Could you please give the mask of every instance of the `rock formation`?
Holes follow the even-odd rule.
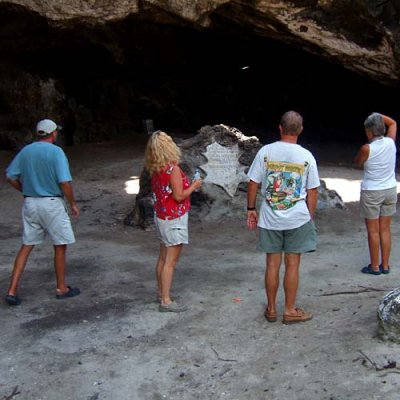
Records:
[[[237,129],[223,125],[207,126],[200,129],[198,134],[186,140],[175,139],[182,151],[181,169],[191,178],[196,168],[201,168],[204,183],[201,189],[191,195],[191,218],[195,220],[216,220],[222,218],[238,217],[243,218],[245,204],[246,176],[244,172],[250,165],[256,153],[262,147],[257,137],[248,137],[244,135]],[[149,176],[144,168],[140,178],[140,190],[136,198],[134,209],[125,220],[126,224],[148,229],[153,227],[153,203]]]
[[[390,112],[391,99],[399,90],[399,31],[400,7],[396,0],[264,0],[254,1],[232,0],[141,0],[0,0],[0,47],[2,56],[0,62],[0,146],[14,146],[22,139],[13,137],[16,132],[25,137],[40,117],[52,117],[65,126],[64,134],[67,144],[114,139],[123,135],[130,136],[142,131],[142,120],[153,119],[156,129],[194,130],[206,124],[251,125],[266,128],[290,107],[312,116],[312,133],[316,138],[350,137],[344,129],[355,131],[349,124],[350,117],[357,128],[367,113],[380,109]],[[337,118],[330,117],[334,105]],[[368,104],[361,97],[368,92]],[[350,106],[352,115],[346,118]]]
[[[157,23],[192,27],[199,30],[216,29],[224,21],[228,24],[237,25],[259,36],[271,38],[291,44],[323,57],[334,59],[349,68],[390,84],[398,84],[399,76],[399,30],[400,4],[395,0],[334,0],[262,0],[253,2],[237,0],[199,0],[195,1],[181,0],[166,1],[160,0],[103,0],[97,1],[70,0],[66,1],[50,0],[43,1],[29,0],[0,0],[0,5],[6,10],[42,16],[50,26],[68,30],[78,28],[85,37],[88,33],[88,28],[135,17],[137,21],[153,21]],[[100,42],[120,63],[126,58],[125,51],[117,41],[113,41],[113,32],[109,31],[110,35],[91,39]]]
[[[318,205],[317,210],[323,210],[328,208],[332,208],[345,209],[346,207],[344,202],[340,195],[334,190],[328,189],[324,180],[320,180],[320,186],[318,189]]]
[[[387,340],[395,342],[400,344],[400,288],[397,288],[386,294],[378,308],[379,331],[379,335],[383,340]]]
[[[256,154],[262,146],[257,137],[249,137],[244,135],[238,129],[224,125],[203,126],[196,135],[186,140],[175,139],[182,151],[181,167],[190,178],[196,168],[201,168],[204,182],[200,190],[191,194],[191,220],[213,221],[225,218],[243,219],[246,213],[247,179],[246,173]],[[144,168],[140,178],[140,190],[136,198],[134,209],[125,219],[125,224],[146,229],[153,229],[153,200],[151,190],[150,176]],[[318,210],[335,207],[344,209],[344,203],[338,194],[334,191],[327,189],[323,180],[319,189]],[[258,196],[258,201],[261,201],[261,196]]]

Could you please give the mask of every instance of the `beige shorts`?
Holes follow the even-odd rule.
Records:
[[[45,197],[41,198],[27,197],[24,201],[22,212],[23,224],[23,244],[28,245],[35,245],[43,243],[47,235],[50,237],[54,245],[62,245],[75,243],[75,239],[70,220],[64,200],[60,197]]]
[[[183,244],[188,244],[189,235],[188,234],[188,212],[181,217],[175,219],[165,220],[157,218],[155,214],[154,220],[158,236],[160,240],[166,247],[178,245]]]
[[[377,219],[382,216],[391,216],[396,213],[397,193],[397,187],[381,190],[362,190],[360,196],[360,213],[363,218],[368,219]]]

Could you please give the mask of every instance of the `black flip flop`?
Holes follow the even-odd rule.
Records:
[[[8,304],[8,305],[12,306],[16,306],[21,304],[21,301],[19,297],[18,296],[10,295],[9,294],[5,296],[5,300]]]
[[[371,266],[371,264],[369,264],[369,265],[362,268],[361,271],[362,273],[375,275],[379,275],[381,274],[381,270],[379,269],[378,271],[374,271]]]
[[[67,286],[69,290],[65,293],[63,294],[56,294],[56,299],[65,299],[74,297],[80,294],[80,289],[78,288],[72,288],[69,286]]]
[[[389,274],[390,272],[390,267],[389,267],[386,269],[385,270],[381,264],[380,266],[380,270],[382,274]]]

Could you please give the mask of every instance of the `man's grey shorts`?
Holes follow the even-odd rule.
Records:
[[[40,198],[30,197],[25,198],[22,210],[23,228],[23,244],[28,245],[35,245],[43,243],[48,233],[54,245],[62,245],[74,243],[75,239],[70,220],[64,200],[60,197],[44,197]]]
[[[382,216],[391,216],[396,213],[397,193],[397,187],[383,190],[362,190],[360,196],[360,213],[362,218],[369,219],[377,219]]]
[[[174,219],[166,220],[160,219],[154,216],[154,220],[158,236],[160,240],[166,247],[178,245],[183,244],[188,244],[189,235],[188,234],[188,212],[181,217]]]
[[[297,228],[289,230],[270,230],[262,228],[259,228],[259,235],[258,250],[268,253],[279,253],[283,252],[288,253],[306,253],[315,251],[317,246],[317,231],[314,223],[311,219],[309,222]]]

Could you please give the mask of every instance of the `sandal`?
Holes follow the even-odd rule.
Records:
[[[375,275],[379,275],[381,274],[381,270],[379,266],[379,269],[377,271],[373,270],[371,264],[369,264],[369,265],[362,268],[361,271],[362,273]]]
[[[305,311],[304,310],[300,308],[296,308],[296,315],[283,314],[283,318],[282,323],[285,324],[292,324],[296,323],[305,322],[311,320],[313,317],[312,313]]]
[[[159,306],[159,312],[167,312],[178,313],[183,312],[188,310],[188,306],[179,304],[175,301],[168,304],[162,304],[162,302]]]
[[[384,269],[382,265],[380,265],[379,268],[380,268],[380,272],[383,274],[389,274],[390,272],[390,268],[388,265],[387,269]]]
[[[5,297],[5,301],[6,301],[8,305],[12,306],[16,306],[21,304],[21,302],[20,298],[16,295],[15,296],[13,295],[7,294]]]
[[[76,296],[80,294],[80,289],[78,288],[72,288],[69,286],[66,287],[69,289],[66,293],[58,294],[56,294],[56,299],[62,299],[71,298]]]
[[[264,314],[264,315],[268,322],[276,322],[277,320],[277,315],[276,311],[272,312],[269,311],[268,308],[266,308]]]

